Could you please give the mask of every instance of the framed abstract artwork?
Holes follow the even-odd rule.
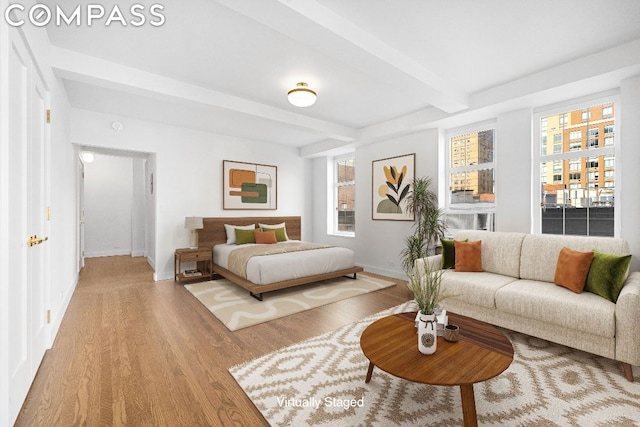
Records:
[[[413,221],[414,217],[413,213],[407,213],[406,198],[415,175],[415,153],[406,155],[378,160],[372,161],[372,220],[390,220]]]
[[[241,209],[264,210],[273,210],[277,209],[277,166],[223,160],[223,209]]]

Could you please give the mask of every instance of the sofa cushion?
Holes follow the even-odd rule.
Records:
[[[453,269],[455,266],[455,247],[453,239],[441,239],[442,261],[442,269]]]
[[[631,255],[619,256],[604,253],[594,250],[594,258],[591,264],[586,283],[585,290],[601,296],[615,303],[624,284],[631,259]]]
[[[512,277],[484,272],[458,272],[451,270],[444,270],[443,275],[441,289],[441,295],[470,302],[476,305],[491,309],[495,309],[495,294],[498,289],[516,280]]]
[[[567,289],[545,281],[520,280],[506,285],[496,290],[495,298],[496,308],[501,311],[520,316],[526,319],[534,319],[578,331],[611,338],[615,336],[615,304],[592,293],[577,294]]]
[[[525,236],[522,245],[520,268],[520,277],[526,279],[553,282],[559,254],[563,246],[578,251],[590,251],[594,249],[606,253],[616,255],[625,255],[630,253],[628,243],[623,239],[607,237],[596,237],[549,235],[538,235],[530,234]]]
[[[455,271],[460,272],[480,272],[484,271],[482,267],[482,250],[481,241],[465,242],[454,240],[454,245],[456,253],[455,264]]]
[[[583,291],[594,255],[592,251],[586,252],[574,251],[565,247],[560,250],[554,278],[554,283],[564,287],[578,294]]]
[[[484,271],[518,278],[520,270],[520,253],[522,244],[525,234],[520,233],[502,232],[492,232],[480,230],[459,230],[455,236],[455,240],[462,241],[466,239],[469,241],[482,241],[482,267]]]

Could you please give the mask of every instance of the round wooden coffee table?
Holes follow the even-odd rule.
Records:
[[[513,347],[505,335],[495,327],[479,321],[452,313],[448,313],[449,323],[460,326],[459,342],[448,342],[441,336],[437,337],[437,349],[434,355],[423,355],[418,349],[415,321],[416,312],[393,315],[377,320],[366,328],[361,337],[360,344],[365,355],[370,361],[365,381],[367,384],[371,379],[374,366],[392,375],[410,381],[427,384],[446,386],[460,386],[464,426],[477,426],[477,419],[473,383],[485,381],[498,375],[509,367],[513,359]]]

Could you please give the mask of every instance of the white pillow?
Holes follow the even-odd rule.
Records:
[[[249,230],[253,230],[255,229],[255,225],[238,226],[225,224],[224,225],[227,237],[227,244],[236,244],[236,240],[235,229]]]
[[[285,222],[278,224],[265,224],[259,223],[259,227],[264,231],[265,230],[270,230],[275,229],[284,228],[285,232],[285,236],[287,240],[290,240],[287,233],[286,228]]]

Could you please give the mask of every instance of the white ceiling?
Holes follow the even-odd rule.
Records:
[[[575,81],[591,82],[593,88],[604,89],[622,76],[640,73],[640,0],[482,0],[217,0],[138,1],[143,5],[163,4],[164,26],[124,27],[116,22],[107,28],[102,19],[91,26],[46,26],[53,48],[52,59],[55,72],[64,80],[71,106],[261,141],[300,147],[303,154],[312,155],[328,148],[351,146],[409,132],[446,119],[517,98],[547,92]],[[285,93],[302,80],[319,93],[316,105],[301,109],[288,104]],[[108,13],[118,3],[126,19],[131,19],[127,2],[102,1]],[[56,2],[68,13],[78,5],[77,0],[60,0]]]

